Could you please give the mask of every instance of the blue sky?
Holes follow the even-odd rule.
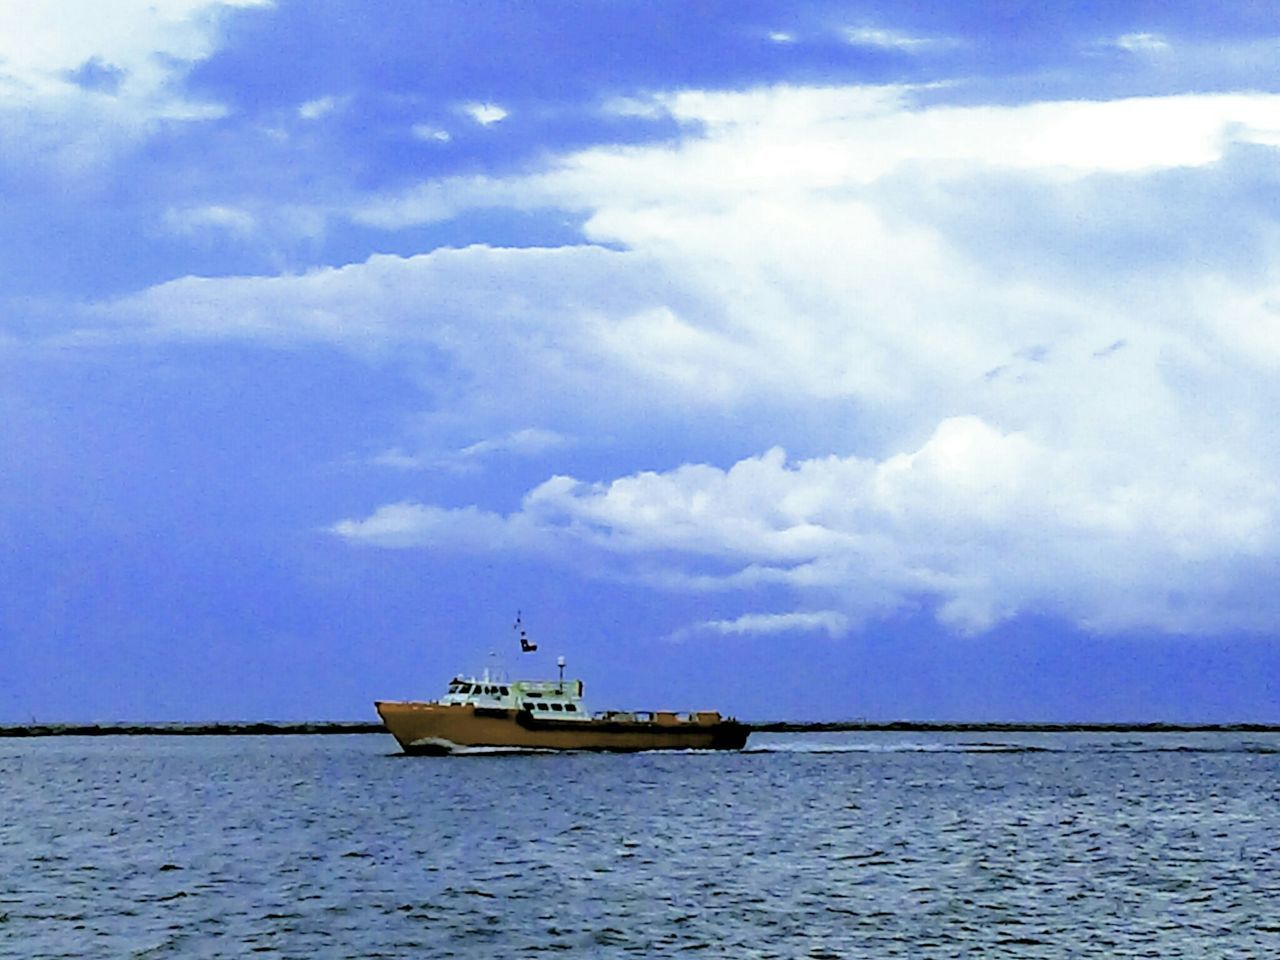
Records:
[[[1262,6],[1247,4],[668,3],[15,2],[0,14],[0,720],[367,718],[374,697],[425,697],[496,650],[512,671],[550,672],[562,652],[598,707],[718,707],[748,718],[1280,721],[1279,272],[1280,31]],[[521,659],[509,623],[520,608],[541,652]]]

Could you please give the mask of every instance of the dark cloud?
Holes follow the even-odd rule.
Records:
[[[101,93],[116,94],[127,75],[127,71],[117,66],[105,63],[98,57],[90,59],[74,70],[68,71],[65,75],[68,80],[83,89]]]

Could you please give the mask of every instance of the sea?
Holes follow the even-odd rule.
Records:
[[[1280,734],[1081,734],[849,733],[753,735],[742,753],[540,754],[405,757],[387,735],[62,737],[0,740],[0,958],[448,958],[533,957],[865,958],[1280,958]]]

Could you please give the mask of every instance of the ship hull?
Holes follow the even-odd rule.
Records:
[[[436,755],[471,751],[526,750],[632,752],[654,750],[735,750],[743,748],[750,730],[745,725],[731,720],[661,722],[611,719],[563,720],[536,718],[525,711],[460,704],[379,701],[374,703],[384,724],[407,754]]]

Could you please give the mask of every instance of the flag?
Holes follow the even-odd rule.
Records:
[[[523,627],[520,611],[518,611],[516,620],[512,628],[517,631],[522,652],[535,652],[538,644],[530,642]]]

